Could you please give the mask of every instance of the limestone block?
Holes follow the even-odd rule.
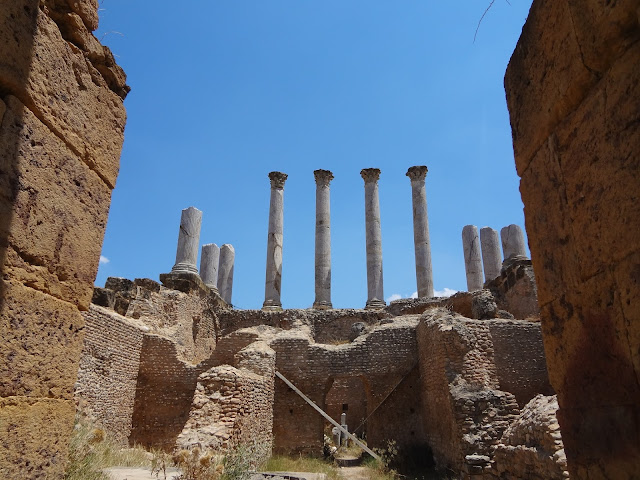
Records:
[[[23,479],[27,478],[50,479],[63,478],[67,460],[68,443],[73,427],[75,412],[73,400],[37,399],[18,397],[0,398],[0,477],[7,479]]]
[[[518,43],[510,61],[504,80],[510,114],[517,173],[522,176],[538,148],[552,132],[557,123],[580,102],[586,90],[592,85],[596,78],[580,60],[581,56],[580,47],[574,34],[571,13],[566,0],[546,0],[534,2]],[[542,35],[540,31],[554,32],[550,35]]]
[[[14,97],[8,96],[7,107],[0,130],[0,194],[10,200],[2,206],[12,211],[4,218],[11,218],[10,224],[0,224],[1,236],[8,239],[9,246],[4,271],[28,286],[78,305],[82,309],[87,309],[92,295],[92,285],[96,275],[112,190]]]
[[[77,155],[93,170],[99,175],[110,188],[114,188],[118,170],[126,116],[121,98],[111,90],[103,77],[78,47],[64,40],[56,23],[38,8],[39,1],[31,0],[20,0],[12,2],[4,2],[0,8],[0,85],[4,91],[12,92]]]
[[[84,323],[80,313],[74,305],[56,299],[31,288],[5,281],[2,285],[0,294],[4,300],[0,312],[1,331],[3,332],[3,347],[0,356],[0,396],[4,397],[17,395],[37,397],[70,399],[72,395],[77,373],[77,364],[82,346],[82,338],[81,333]]]
[[[97,29],[99,21],[98,16],[98,0],[66,0],[69,6],[76,14],[80,16],[87,29],[93,31]]]

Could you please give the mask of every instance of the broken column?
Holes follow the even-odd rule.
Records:
[[[484,270],[484,276],[485,282],[497,278],[501,272],[502,261],[499,236],[497,231],[489,227],[483,227],[480,231],[480,239],[481,243],[482,259]]]
[[[418,297],[433,297],[434,293],[430,244],[427,209],[425,179],[428,170],[426,166],[414,166],[409,168],[406,174],[410,179],[412,188],[413,220],[414,232],[415,258],[417,287]]]
[[[383,290],[382,252],[380,214],[378,188],[377,182],[380,175],[380,170],[375,168],[371,168],[361,170],[361,175],[365,183],[365,213],[366,235],[367,278],[368,296],[365,308],[370,309],[382,308],[386,305],[384,301]]]
[[[315,242],[315,300],[313,306],[316,309],[332,309],[331,296],[331,248],[330,225],[330,181],[334,178],[332,172],[325,170],[315,170],[314,173],[316,184],[316,219]]]
[[[283,235],[283,195],[284,183],[289,175],[275,171],[269,173],[271,188],[269,219],[267,254],[265,289],[265,300],[263,304],[263,310],[278,310],[282,309],[281,298],[282,255]]]
[[[204,283],[210,288],[216,292],[218,292],[217,284],[218,280],[218,268],[220,252],[219,247],[214,243],[202,245],[201,253],[200,268],[200,276]]]
[[[513,224],[501,229],[501,238],[504,257],[504,261],[517,256],[527,258],[524,236],[522,230],[518,225]]]
[[[228,244],[224,244],[220,249],[219,265],[218,270],[218,287],[219,293],[223,300],[229,305],[231,306],[234,268],[235,251],[232,245]]]
[[[198,248],[202,217],[202,212],[194,207],[190,207],[182,210],[177,249],[176,257],[176,261],[170,273],[193,273],[198,274],[197,264]]]
[[[483,285],[483,276],[481,255],[478,231],[477,227],[473,225],[468,225],[463,228],[462,235],[466,274],[468,291],[470,292],[482,289]]]

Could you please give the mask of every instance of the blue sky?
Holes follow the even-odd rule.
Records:
[[[120,171],[112,202],[96,285],[102,286],[108,276],[154,278],[170,270],[174,263],[181,209],[192,205],[204,211],[200,243],[233,244],[236,252],[233,304],[240,308],[260,308],[263,302],[269,201],[268,171],[279,170],[289,175],[285,188],[282,300],[284,308],[307,308],[314,302],[314,267],[315,169],[329,169],[336,175],[331,186],[332,230],[332,296],[334,307],[363,307],[367,298],[362,168],[381,168],[379,187],[382,231],[385,297],[410,295],[416,291],[410,181],[404,174],[411,165],[428,165],[429,173],[426,181],[435,289],[466,290],[461,234],[464,224],[499,228],[511,224],[524,225],[503,84],[504,73],[532,0],[497,0],[480,25],[476,41],[473,34],[489,1],[365,0],[155,1],[101,0],[101,26],[95,35],[111,48],[127,74],[132,90],[125,102],[128,117]]]

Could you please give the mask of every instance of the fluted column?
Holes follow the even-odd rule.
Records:
[[[233,246],[229,244],[224,244],[220,249],[219,265],[218,272],[218,287],[220,295],[225,302],[230,306],[232,303],[232,294],[234,269],[235,251]]]
[[[412,190],[413,220],[414,232],[415,260],[416,274],[418,297],[434,297],[434,292],[433,279],[428,218],[425,180],[428,169],[426,166],[414,166],[409,168],[406,174],[410,179]]]
[[[283,238],[283,191],[285,182],[288,176],[280,172],[270,172],[269,176],[271,184],[271,189],[269,219],[267,253],[265,291],[265,300],[263,305],[263,309],[268,310],[278,310],[282,309],[281,300],[282,254]]]
[[[482,255],[482,259],[484,270],[484,276],[485,282],[493,280],[499,276],[501,272],[502,261],[501,256],[499,235],[497,231],[489,227],[483,227],[480,231],[480,235]]]
[[[501,229],[501,238],[504,256],[504,260],[507,260],[512,257],[516,256],[527,257],[524,236],[522,230],[518,225],[513,224]]]
[[[190,207],[182,210],[178,241],[176,257],[176,261],[170,273],[193,273],[198,274],[197,263],[199,241],[202,217],[202,212],[194,207]]]
[[[218,268],[220,252],[219,247],[214,243],[202,245],[201,253],[200,268],[200,276],[203,282],[210,288],[216,292],[218,292],[217,284],[218,280]]]
[[[380,174],[380,169],[370,168],[361,170],[361,175],[364,180],[365,186],[365,214],[366,236],[367,277],[368,295],[367,303],[365,308],[370,309],[381,308],[385,306],[383,288],[382,250],[378,184],[377,184]]]
[[[481,254],[478,230],[476,226],[470,225],[463,227],[462,236],[468,292],[470,292],[483,289],[483,276]]]
[[[325,170],[315,170],[314,173],[316,184],[316,218],[315,241],[315,300],[313,306],[316,309],[332,309],[331,296],[331,246],[330,223],[330,182],[334,178],[332,172]]]

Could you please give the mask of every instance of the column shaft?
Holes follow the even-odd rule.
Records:
[[[279,172],[270,172],[269,176],[271,183],[271,190],[268,233],[267,254],[265,288],[265,300],[263,305],[263,309],[270,310],[278,310],[282,309],[281,300],[282,257],[283,239],[283,194],[284,184],[287,178],[286,174]]]
[[[218,287],[220,295],[225,302],[229,305],[232,305],[232,294],[234,269],[235,251],[232,245],[228,244],[224,244],[220,249],[219,265],[218,272]]]
[[[484,276],[485,282],[493,280],[499,276],[501,272],[502,261],[501,256],[499,235],[497,231],[489,227],[483,227],[480,231],[480,235],[483,265],[484,269]]]
[[[333,179],[333,175],[330,171],[324,170],[315,170],[314,174],[316,182],[316,218],[315,241],[315,299],[313,307],[317,309],[328,309],[332,308],[331,297],[331,246],[330,223],[330,188],[329,183]]]
[[[214,243],[203,245],[201,250],[200,271],[200,276],[203,281],[208,287],[217,292],[218,292],[217,284],[218,282],[218,269],[220,250],[218,246]]]
[[[406,175],[411,179],[412,193],[415,258],[416,275],[417,285],[418,297],[434,297],[434,292],[432,266],[428,220],[425,179],[428,170],[427,166],[414,166],[409,169]]]
[[[202,217],[202,212],[194,207],[190,207],[182,210],[178,241],[176,257],[176,261],[170,273],[198,273],[197,264],[198,248]]]
[[[362,169],[361,175],[365,183],[365,215],[366,237],[367,277],[368,296],[366,307],[372,309],[377,308],[381,308],[385,306],[383,290],[382,247],[378,187],[377,183],[380,173],[380,169]]]
[[[468,291],[470,292],[483,289],[483,276],[481,254],[478,230],[476,226],[468,225],[463,228],[462,235],[467,283]]]
[[[527,257],[524,236],[522,230],[518,225],[513,224],[501,229],[501,238],[504,256],[504,260],[507,260],[512,257],[517,256]]]

